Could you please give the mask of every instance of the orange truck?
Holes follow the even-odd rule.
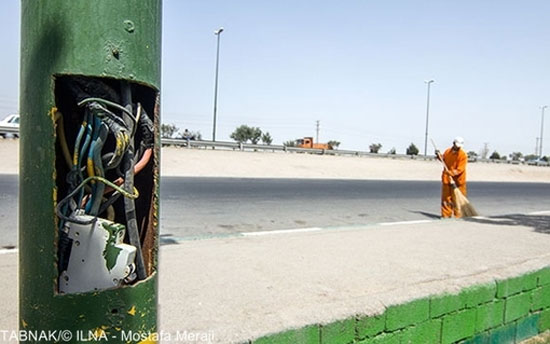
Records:
[[[333,147],[327,143],[314,143],[313,138],[314,137],[305,137],[302,139],[297,139],[296,142],[296,147],[301,148],[322,149],[329,150],[333,149]]]

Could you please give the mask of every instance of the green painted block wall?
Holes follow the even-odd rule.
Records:
[[[358,342],[358,344],[401,344],[401,333],[388,333],[386,334],[382,334],[370,339],[368,339]]]
[[[441,328],[442,326],[442,322],[439,318],[434,320],[430,320],[415,326],[410,327],[403,331],[401,338],[401,343],[404,344],[427,343],[438,343],[440,339]]]
[[[466,307],[473,307],[493,300],[495,297],[497,289],[496,283],[493,283],[467,288],[460,293],[460,298]]]
[[[476,321],[475,332],[482,332],[489,329],[497,327],[503,324],[504,320],[504,307],[505,303],[503,300],[489,303],[482,305],[477,308]]]
[[[343,344],[347,344],[353,341],[355,337],[355,318],[350,318],[345,320],[336,322],[327,325],[323,325],[320,327],[321,333],[321,342],[324,343]]]
[[[540,286],[548,284],[550,284],[550,268],[545,268],[541,270],[540,269],[538,276],[538,285]]]
[[[531,273],[517,277],[501,281],[497,281],[497,297],[501,298],[509,296],[525,291],[533,289],[537,286],[538,281],[538,277],[537,273]]]
[[[484,332],[482,333],[477,335],[473,337],[460,342],[460,344],[490,344],[491,342],[490,332]]]
[[[385,327],[386,318],[385,313],[379,316],[363,317],[358,317],[356,325],[356,332],[359,339],[363,339],[365,338],[372,337],[384,331]]]
[[[541,287],[534,290],[532,296],[532,305],[531,309],[534,310],[539,310],[545,308],[550,307],[550,283],[549,285],[545,285]]]
[[[490,334],[490,339],[489,343],[494,344],[502,344],[515,343],[516,325],[517,324],[513,323],[508,325],[507,325],[491,331]]]
[[[465,339],[474,335],[475,331],[476,309],[469,309],[452,314],[448,315],[443,319],[442,334],[442,343],[445,344],[453,343],[460,340]]]
[[[539,316],[538,326],[539,332],[544,332],[542,331],[550,330],[550,308],[539,313],[540,318]]]
[[[426,298],[413,301],[409,303],[401,305],[391,306],[386,310],[386,330],[392,331],[425,321],[429,318],[430,304],[430,300]]]
[[[510,297],[506,299],[505,310],[505,323],[507,323],[520,318],[526,316],[531,308],[531,293],[527,292]]]
[[[524,318],[517,321],[516,328],[516,339],[515,337],[516,342],[519,342],[535,336],[538,334],[538,324],[540,316],[539,314],[534,314]]]
[[[432,297],[430,301],[430,317],[435,318],[439,317],[446,314],[456,311],[460,309],[464,306],[463,300],[455,294],[442,294],[444,295],[436,296]]]

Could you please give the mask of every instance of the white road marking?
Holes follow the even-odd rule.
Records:
[[[7,254],[17,253],[18,251],[18,249],[14,248],[16,249],[0,249],[0,255]]]
[[[296,229],[278,230],[270,231],[250,232],[246,232],[240,233],[241,235],[246,236],[260,236],[264,235],[281,234],[299,233],[306,232],[310,232],[321,231],[322,229],[323,228],[316,227],[313,227],[309,228],[300,228]]]
[[[550,211],[538,211],[534,212],[528,213],[528,215],[550,215]]]
[[[302,228],[279,230],[268,231],[250,232],[241,232],[240,235],[245,236],[259,236],[270,235],[287,234],[309,232],[314,232],[326,230],[334,230],[338,228],[331,225],[331,227],[322,228],[320,227]],[[434,220],[415,220],[413,221],[409,221],[389,222],[366,225],[364,225],[370,227],[378,225],[382,226],[403,225],[415,224],[430,223]],[[342,228],[350,228],[347,226],[342,226]]]
[[[415,220],[411,221],[407,221],[391,222],[378,223],[378,225],[383,226],[403,225],[406,224],[415,224],[430,223],[434,221],[432,220]]]

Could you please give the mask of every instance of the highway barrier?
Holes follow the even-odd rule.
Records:
[[[330,150],[302,148],[280,145],[255,144],[223,141],[195,140],[178,139],[168,138],[162,138],[161,141],[162,146],[174,146],[204,149],[210,148],[215,149],[237,150],[244,151],[261,151],[301,153],[341,156],[353,156],[376,157],[398,159],[429,160],[435,159],[435,155],[412,155],[400,154],[378,153],[373,153],[365,151],[343,150],[338,149]],[[550,166],[550,164],[544,161],[526,161],[476,158],[469,161],[473,162],[507,164],[521,165]],[[19,133],[17,128],[0,126],[0,132]]]

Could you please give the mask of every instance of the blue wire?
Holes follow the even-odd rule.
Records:
[[[78,174],[80,178],[77,183],[79,183],[84,179],[81,172],[82,158],[85,154],[88,147],[92,138],[93,125],[92,120],[93,120],[93,116],[91,113],[87,113],[87,119],[86,136],[85,141],[81,148],[77,166]],[[80,193],[79,194],[78,203],[76,204],[80,205],[82,201],[84,194],[84,189],[81,189]]]
[[[100,131],[101,121],[98,117],[94,115],[93,118],[94,123],[93,128],[93,138],[90,147],[88,151],[88,159],[94,160],[94,152],[97,141]],[[87,214],[91,211],[92,206],[96,197],[97,185],[96,183],[92,183],[92,191],[91,196],[86,205],[85,210]]]

